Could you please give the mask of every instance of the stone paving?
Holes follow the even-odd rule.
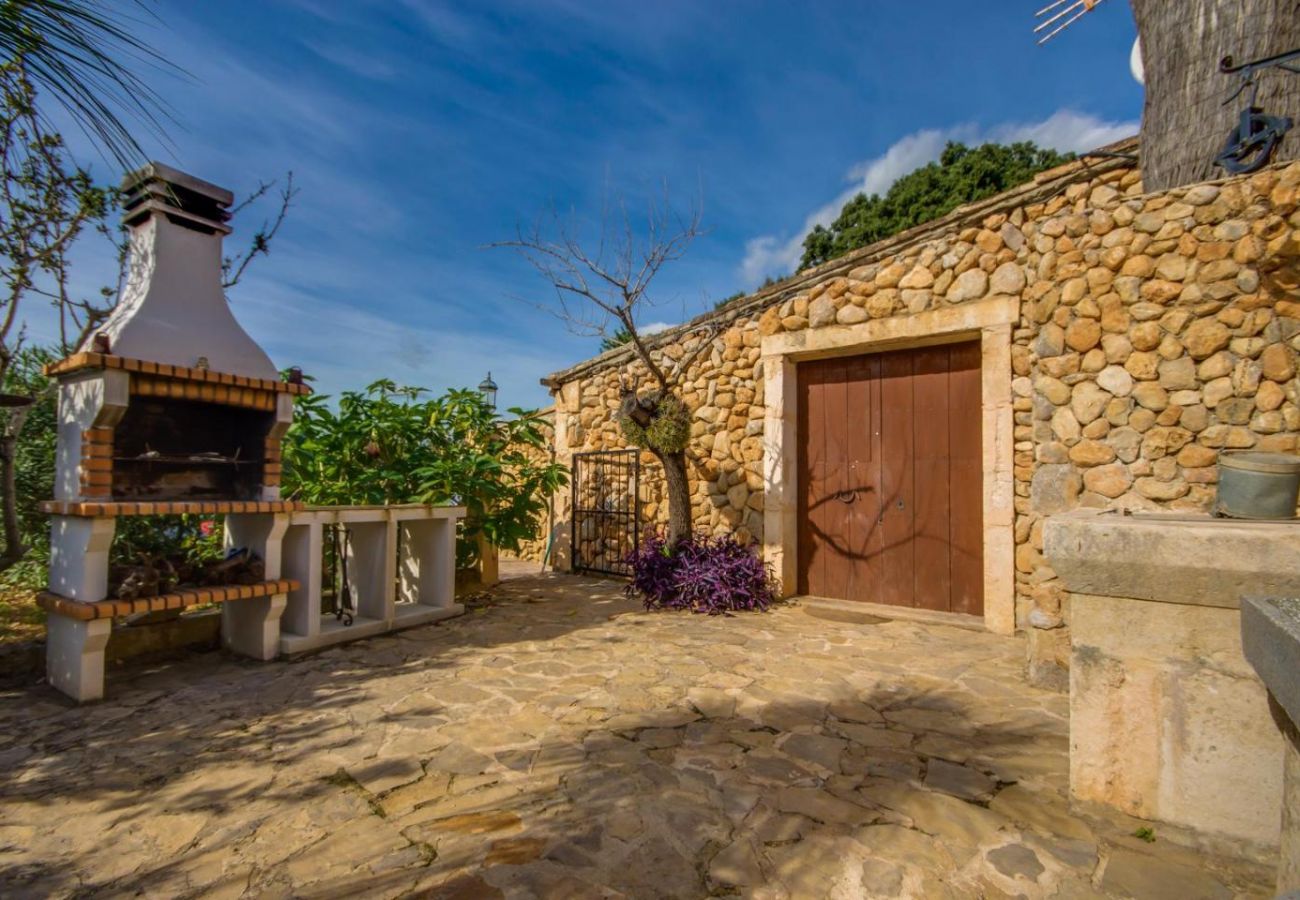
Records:
[[[1024,685],[1021,641],[967,630],[896,622],[857,624],[818,619],[799,606],[729,618],[643,613],[613,581],[536,575],[508,580],[487,603],[460,619],[334,649],[308,658],[262,664],[211,654],[111,672],[106,702],[77,710],[43,686],[0,694],[0,896],[568,898],[741,896],[759,898],[956,897],[1268,897],[1269,872],[1193,854],[1160,835],[1150,844],[1130,835],[1133,825],[1082,820],[1068,812],[1066,698]]]

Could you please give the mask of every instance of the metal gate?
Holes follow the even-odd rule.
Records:
[[[572,531],[571,538],[573,571],[623,575],[632,574],[625,558],[639,543],[639,450],[620,450],[577,453],[573,456],[572,502]]]

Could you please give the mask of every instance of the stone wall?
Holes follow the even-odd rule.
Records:
[[[516,558],[540,562],[544,560],[551,538],[552,530],[557,527],[554,513],[555,497],[550,504],[551,512],[543,517],[536,534],[531,538],[522,542],[520,550],[517,554],[513,554]],[[550,461],[554,452],[553,447],[545,452],[537,451],[532,448],[525,448],[526,454],[536,463],[543,464]],[[554,408],[550,407],[540,411],[541,416],[551,430],[553,443]],[[567,488],[561,488],[561,493],[567,492]]]
[[[1012,391],[1016,623],[1030,632],[1030,673],[1037,681],[1063,686],[1069,651],[1066,594],[1041,554],[1043,517],[1080,506],[1208,511],[1213,501],[1217,454],[1226,447],[1295,451],[1300,428],[1296,365],[1300,333],[1300,164],[1148,196],[1131,161],[1101,156],[1043,173],[1032,183],[819,267],[655,338],[666,359],[679,359],[714,327],[720,329],[683,379],[683,398],[695,410],[690,465],[695,523],[702,530],[762,542],[764,535],[764,337],[825,328],[848,328],[999,299],[1020,305],[1010,353]],[[573,450],[625,447],[616,421],[620,372],[644,373],[626,350],[615,350],[547,379],[557,397],[556,450],[562,462]],[[648,524],[665,520],[664,495],[654,459],[643,454],[643,511]]]

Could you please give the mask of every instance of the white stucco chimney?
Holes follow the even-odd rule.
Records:
[[[232,229],[226,224],[233,199],[231,192],[154,161],[124,179],[124,223],[131,228],[127,279],[113,312],[96,334],[106,335],[112,355],[186,367],[206,367],[214,371],[257,378],[278,379],[274,363],[234,319],[222,287],[222,240]],[[94,349],[94,335],[83,349]]]

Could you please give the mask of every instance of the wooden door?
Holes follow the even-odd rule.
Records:
[[[972,342],[798,364],[799,485],[798,590],[803,594],[979,615],[983,613],[980,343]]]

